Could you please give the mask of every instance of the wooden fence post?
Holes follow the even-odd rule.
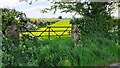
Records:
[[[52,27],[48,27],[48,38],[50,41],[50,28]]]

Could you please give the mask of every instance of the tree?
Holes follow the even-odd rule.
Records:
[[[75,12],[75,13],[83,16],[83,18],[81,19],[73,19],[78,21],[72,21],[70,22],[74,25],[75,24],[80,24],[80,28],[82,29],[81,32],[82,36],[85,36],[83,35],[88,33],[89,35],[91,31],[91,34],[93,33],[92,31],[96,30],[97,31],[104,33],[105,31],[105,34],[108,30],[107,25],[108,27],[108,23],[106,23],[111,17],[110,15],[113,8],[112,6],[112,2],[108,3],[110,2],[54,2],[52,6],[50,6],[52,7],[48,9],[47,7],[43,12],[45,11],[56,10],[54,11],[55,13],[57,9],[62,9],[63,11],[61,12],[67,12],[65,13],[70,12]],[[89,23],[91,22],[89,21],[94,22],[94,25],[91,24],[93,23]],[[103,21],[105,22],[100,22],[100,20]],[[92,27],[93,27],[95,28],[93,29]],[[91,25],[92,25],[92,26],[88,26]],[[86,22],[88,23],[85,23]],[[85,25],[82,25],[83,24]],[[98,28],[99,27],[101,28]]]
[[[62,16],[59,16],[58,19],[62,19]]]

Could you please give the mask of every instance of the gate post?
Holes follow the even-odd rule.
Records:
[[[50,29],[51,27],[50,26],[46,28],[48,28],[48,38],[50,41]]]
[[[80,38],[77,32],[78,28],[78,25],[76,24],[72,24],[71,34],[74,41],[79,42],[80,40]]]

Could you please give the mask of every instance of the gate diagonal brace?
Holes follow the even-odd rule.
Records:
[[[59,35],[52,29],[51,28],[52,32],[54,32],[56,35],[57,36]]]
[[[33,35],[32,33],[33,32],[28,32],[31,34],[35,37],[34,33]]]
[[[48,28],[47,28],[43,31],[42,32],[38,37],[42,35]]]
[[[69,27],[67,28],[66,29],[60,36],[61,36],[67,31]]]

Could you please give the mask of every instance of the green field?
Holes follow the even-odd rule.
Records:
[[[67,30],[71,30],[71,28],[68,28],[68,29],[67,28],[52,28],[50,29],[51,32],[50,32],[50,35],[56,35],[57,34],[57,35],[61,35],[67,29]],[[49,26],[71,26],[71,24],[70,24],[70,20],[61,20]],[[34,35],[34,36],[39,36],[42,32],[31,32],[31,33],[28,32],[24,32],[23,34],[29,34],[30,36],[33,36]],[[40,28],[37,31],[44,31],[44,30],[49,31],[49,29],[46,30],[47,27],[42,27],[42,28]],[[41,36],[45,36],[48,35],[48,32],[45,32]],[[67,31],[63,34],[66,35],[70,33]],[[53,32],[53,31],[62,31],[63,30],[63,32]],[[53,29],[51,30],[51,29]],[[52,31],[52,30],[54,30]],[[31,33],[32,33],[32,34]],[[32,35],[33,34],[33,35]]]

